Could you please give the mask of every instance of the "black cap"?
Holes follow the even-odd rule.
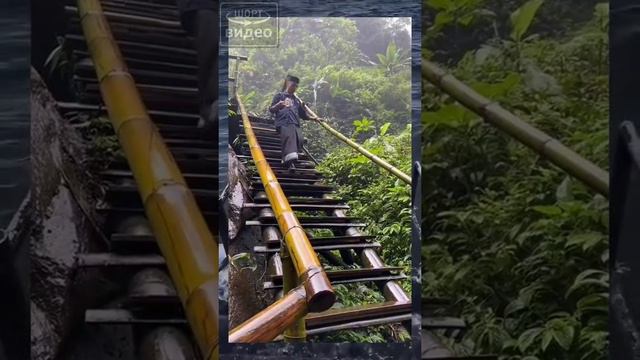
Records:
[[[287,81],[291,81],[296,83],[297,85],[299,82],[299,78],[295,76],[289,75],[287,75],[286,78]]]

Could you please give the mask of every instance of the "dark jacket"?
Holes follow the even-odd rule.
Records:
[[[311,119],[310,118],[304,109],[302,104],[295,96],[285,92],[278,92],[273,98],[271,105],[272,108],[275,104],[288,98],[292,99],[292,106],[288,108],[286,107],[279,110],[270,109],[271,112],[275,114],[276,117],[275,122],[275,126],[278,127],[291,124],[300,125],[300,118],[307,120]]]

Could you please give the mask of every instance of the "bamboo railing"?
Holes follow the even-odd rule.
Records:
[[[480,116],[488,122],[530,148],[585,184],[594,190],[607,197],[609,193],[609,173],[573,151],[555,139],[524,121],[494,102],[481,95],[439,67],[423,58],[422,63],[422,74],[425,79]]]
[[[304,230],[301,226],[289,203],[258,142],[240,96],[236,96],[245,132],[253,160],[275,216],[295,271],[297,286],[290,291],[282,298],[250,319],[233,329],[229,335],[229,342],[247,342],[251,343],[271,341],[287,329],[293,327],[288,333],[293,337],[299,336],[304,330],[300,329],[298,321],[309,312],[319,312],[329,309],[335,301],[336,297],[332,286]],[[292,279],[283,279],[289,288],[292,284]],[[285,275],[293,272],[287,271]]]
[[[130,75],[104,14],[99,0],[78,0],[78,10],[89,51],[94,63],[102,97],[108,111],[109,117],[136,181],[149,222],[185,311],[186,316],[203,357],[209,360],[218,359],[218,249],[217,240],[211,233],[174,159],[164,142],[158,130],[149,117],[135,83]]]
[[[407,184],[411,185],[412,181],[411,177],[377,156],[373,154],[360,145],[353,141],[334,129],[318,116],[298,97],[294,95],[304,106],[307,112],[314,118],[318,119],[318,123],[333,135],[378,165],[400,179]]]

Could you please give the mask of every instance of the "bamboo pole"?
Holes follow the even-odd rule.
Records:
[[[250,343],[267,342],[271,341],[301,318],[307,314],[307,297],[304,286],[301,285],[286,294],[280,299],[250,319],[246,321],[232,330],[229,335],[229,343]]]
[[[283,293],[288,293],[293,290],[298,286],[295,268],[288,250],[285,244],[282,244],[280,254],[280,256],[282,263]],[[300,317],[293,322],[291,326],[284,331],[284,342],[304,342],[306,339],[306,329],[304,317]]]
[[[336,137],[350,146],[378,165],[403,181],[410,186],[412,183],[411,177],[377,156],[373,154],[360,145],[345,136],[330,126],[316,114],[304,103],[296,96],[296,97],[302,103],[309,114],[314,118],[318,119],[318,123]]]
[[[236,97],[242,118],[244,129],[255,166],[260,176],[264,189],[277,220],[280,231],[283,235],[285,243],[291,256],[298,278],[298,282],[304,286],[306,294],[308,312],[321,312],[331,307],[335,300],[336,296],[327,276],[306,234],[293,211],[276,177],[266,159],[257,140],[243,104],[239,96]]]
[[[155,126],[150,119],[137,88],[127,68],[98,0],[78,0],[78,12],[88,47],[94,63],[102,97],[105,103],[113,126],[137,184],[146,213],[176,289],[185,310],[186,316],[204,358],[209,360],[218,359],[218,249],[217,240],[211,233],[176,163]]]
[[[494,102],[481,95],[439,67],[423,58],[422,63],[422,74],[424,78],[487,121],[547,159],[594,190],[607,197],[609,193],[609,173],[573,151],[555,139],[524,121]]]

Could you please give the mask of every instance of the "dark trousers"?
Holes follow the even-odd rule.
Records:
[[[217,1],[185,1],[178,1],[178,5],[181,12],[181,21],[185,29],[194,39],[194,44],[197,54],[197,72],[199,103],[199,114],[204,123],[205,132],[207,136],[215,134],[217,137],[218,127],[217,100],[218,96],[218,63],[219,41],[219,10]]]
[[[280,135],[281,147],[281,154],[283,163],[287,163],[298,160],[298,153],[302,151],[303,138],[302,133],[300,127],[293,124],[288,124],[286,125],[277,127],[277,131]]]
[[[195,25],[195,45],[197,50],[198,76],[198,86],[200,98],[200,116],[210,125],[214,125],[217,132],[217,118],[218,120],[217,108],[213,108],[218,96],[218,61],[219,39],[219,14],[218,10],[197,10]]]

